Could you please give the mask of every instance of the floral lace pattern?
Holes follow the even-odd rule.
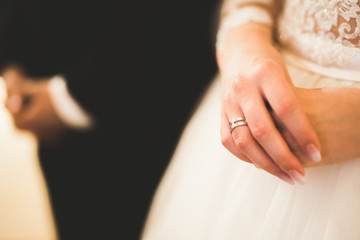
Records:
[[[333,65],[338,66],[342,66],[350,59],[360,52],[360,13],[359,0],[288,0],[285,4],[282,15],[279,20],[279,25],[280,41],[284,46],[296,51],[301,55],[319,64],[327,66]]]

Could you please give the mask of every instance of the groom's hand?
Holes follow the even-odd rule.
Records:
[[[41,142],[53,142],[66,132],[66,127],[56,113],[51,99],[48,87],[49,83],[49,79],[43,79],[34,81],[33,79],[27,77],[19,67],[8,67],[3,73],[3,77],[5,81],[7,93],[5,104],[13,119],[15,126],[21,129],[31,131]]]

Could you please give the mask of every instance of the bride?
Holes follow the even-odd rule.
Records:
[[[184,130],[172,159],[154,196],[142,234],[142,240],[181,239],[185,240],[218,239],[264,239],[268,240],[333,239],[360,239],[360,147],[360,51],[360,3],[356,0],[289,0],[285,1],[263,0],[224,0],[222,4],[216,45],[219,74],[210,85],[199,106]]]

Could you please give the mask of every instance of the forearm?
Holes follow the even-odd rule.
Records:
[[[217,60],[220,71],[223,72],[225,67],[228,69],[234,69],[231,63],[238,64],[235,58],[246,57],[250,60],[251,56],[255,56],[262,55],[259,46],[268,45],[272,45],[273,41],[273,30],[275,13],[273,12],[274,4],[272,0],[224,0],[221,8],[220,21],[217,35],[216,50]],[[260,54],[255,54],[257,49]]]

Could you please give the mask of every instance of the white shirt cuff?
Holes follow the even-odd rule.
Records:
[[[54,106],[55,110],[59,117],[68,127],[83,130],[92,128],[94,124],[93,118],[89,115],[69,93],[65,79],[61,75],[57,75],[50,79],[49,88],[50,96]]]

